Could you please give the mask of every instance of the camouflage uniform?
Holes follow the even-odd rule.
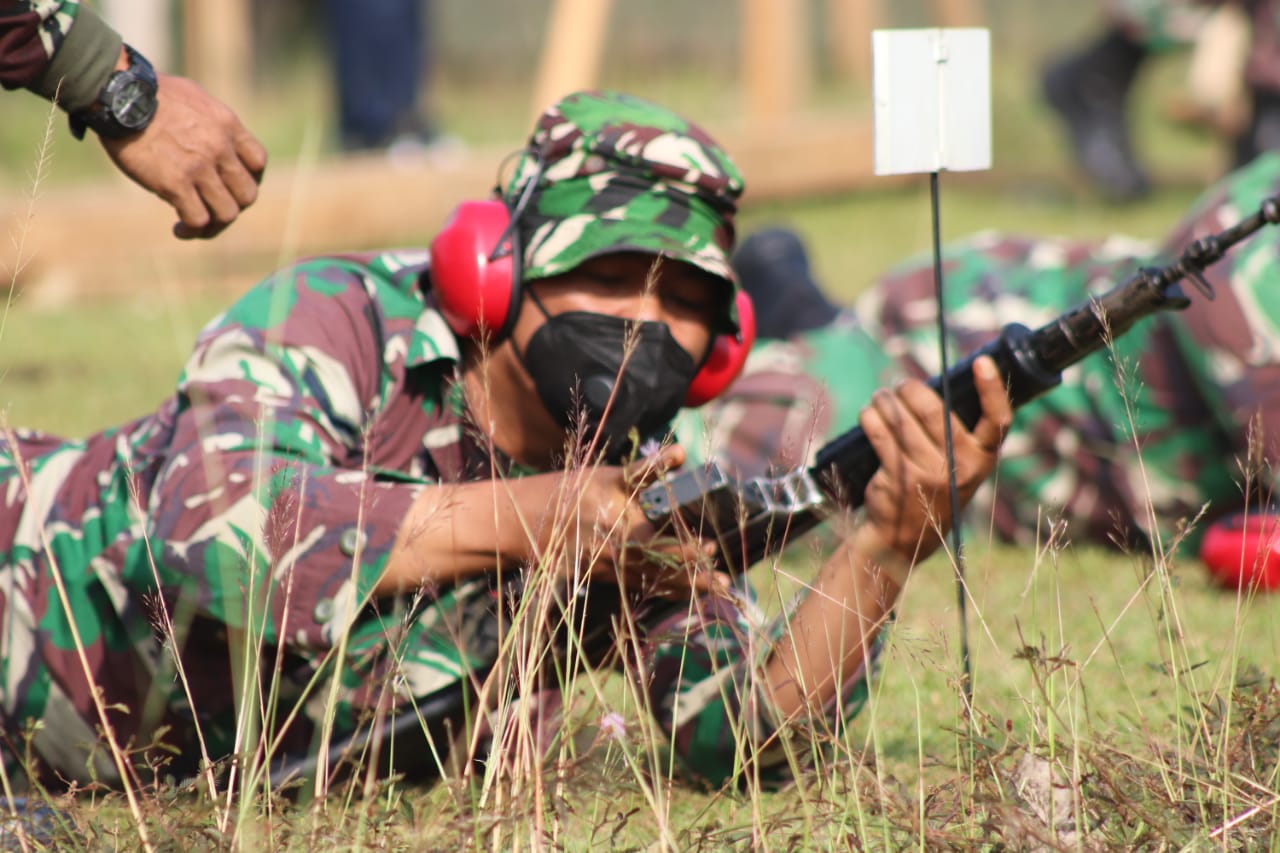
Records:
[[[116,777],[98,742],[93,689],[100,689],[120,743],[146,746],[165,728],[189,772],[195,756],[196,723],[215,758],[235,750],[237,708],[252,719],[260,706],[245,672],[261,671],[265,728],[278,730],[295,707],[301,712],[282,741],[284,751],[305,749],[321,719],[333,672],[338,672],[337,731],[349,730],[364,713],[434,696],[493,666],[501,640],[490,576],[425,591],[417,602],[371,599],[405,514],[418,493],[432,484],[521,475],[469,422],[458,380],[461,345],[434,307],[425,252],[326,257],[300,263],[260,283],[202,331],[172,398],[149,416],[78,442],[24,431],[6,433],[0,444],[0,706],[9,759],[27,725],[39,721],[32,744],[43,769],[69,779]],[[666,252],[729,278],[732,202],[742,187],[737,171],[702,132],[657,107],[619,96],[573,95],[545,115],[529,144],[542,162],[526,220],[525,277],[553,275],[566,255],[582,259],[625,243],[641,251]],[[683,765],[706,779],[721,782],[742,768],[735,730],[765,742],[778,725],[755,681],[756,666],[782,624],[766,625],[744,595],[739,605],[701,601],[649,617],[644,626],[644,688]],[[729,211],[695,225],[681,220],[702,210],[641,187],[627,195],[639,212],[609,190],[663,164],[673,192],[720,198]],[[856,674],[831,708],[836,721],[861,707],[866,687]],[[175,677],[165,618],[172,618],[191,699]],[[756,756],[761,775],[784,772],[787,756],[776,751]],[[566,220],[558,207],[571,201],[597,218]],[[618,223],[629,215],[644,226],[623,234]],[[520,170],[512,187],[534,177]]]
[[[78,0],[0,0],[0,85],[7,89],[27,88],[50,100],[57,94],[61,106],[68,111],[83,109],[94,101],[105,84],[121,52],[121,38],[90,9],[84,8]]]
[[[1280,294],[1274,273],[1280,252],[1280,230],[1270,225],[1205,273],[1217,296],[1210,303],[1187,284],[1193,303],[1186,311],[1149,317],[1116,341],[1110,351],[1094,354],[1066,371],[1061,386],[1018,410],[995,476],[967,512],[976,527],[1010,541],[1030,542],[1060,515],[1071,538],[1105,543],[1158,533],[1167,544],[1181,520],[1195,516],[1206,503],[1214,516],[1242,505],[1241,467],[1248,452],[1250,421],[1260,424],[1265,459],[1280,458]],[[805,462],[831,434],[851,427],[874,390],[908,374],[926,378],[940,371],[932,259],[919,257],[882,276],[835,324],[792,341],[766,343],[752,356],[741,380],[681,432],[694,448],[726,457],[744,474],[760,473],[768,461],[781,468]],[[1157,250],[1120,239],[1094,244],[1052,239],[983,235],[946,247],[944,269],[951,356],[956,360],[994,338],[1005,323],[1016,321],[1033,328],[1127,278],[1141,265],[1165,264],[1196,238],[1222,229],[1255,211],[1263,197],[1280,192],[1280,155],[1272,154],[1231,175],[1204,196]],[[1267,492],[1272,481],[1265,475],[1254,485]]]

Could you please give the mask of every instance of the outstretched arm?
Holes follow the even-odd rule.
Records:
[[[477,574],[544,562],[563,573],[580,573],[584,577],[662,596],[687,599],[691,593],[705,593],[727,586],[728,580],[707,571],[690,572],[681,567],[697,564],[710,546],[697,541],[654,540],[655,531],[644,517],[637,500],[640,490],[669,470],[684,464],[684,450],[670,445],[653,458],[625,466],[589,465],[525,477],[428,486],[420,491],[401,524],[384,571],[374,589],[375,594],[393,594],[428,584],[449,584]]]
[[[172,205],[180,218],[173,231],[180,238],[210,238],[219,233],[255,200],[267,159],[266,149],[243,125],[233,111],[189,79],[158,74],[157,110],[148,127],[121,139],[101,138],[102,146],[123,174]],[[28,0],[0,0],[0,84],[9,89],[24,87],[57,103],[70,114],[92,106],[114,72],[129,67],[121,37],[93,12],[75,0],[39,3]]]
[[[890,615],[913,565],[936,550],[949,526],[950,513],[942,400],[922,382],[908,379],[892,391],[880,390],[861,415],[861,423],[881,460],[881,467],[865,490],[865,520],[824,565],[809,594],[791,617],[786,631],[766,662],[766,676],[777,712],[786,718],[828,707],[844,683],[861,670],[873,642]],[[953,418],[958,497],[963,505],[996,465],[998,448],[1012,420],[1012,409],[995,365],[986,358],[977,361],[973,370],[984,414],[971,432]]]

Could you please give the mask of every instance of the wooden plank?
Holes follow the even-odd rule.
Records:
[[[147,57],[158,70],[173,71],[172,7],[168,0],[102,0],[101,6],[103,17],[115,29],[123,35],[125,41]]]
[[[309,167],[279,165],[268,171],[256,204],[215,241],[178,241],[169,234],[174,217],[170,208],[122,179],[92,186],[43,192],[28,222],[26,201],[15,197],[0,207],[0,231],[12,238],[0,252],[0,273],[7,282],[9,270],[19,262],[13,246],[22,241],[26,264],[19,285],[32,290],[48,289],[50,296],[140,291],[160,274],[181,282],[226,279],[241,283],[253,280],[294,257],[323,252],[393,245],[421,245],[429,239],[459,200],[485,197],[493,184],[495,166],[510,151],[506,146],[474,150],[448,167],[397,168],[379,154],[333,160]],[[872,128],[864,121],[797,115],[784,124],[707,124],[748,177],[747,203],[862,187],[872,180]]]
[[[251,56],[251,24],[248,0],[184,0],[182,20],[185,75],[195,80],[225,104],[249,104]]]
[[[885,17],[882,0],[827,0],[827,23],[828,43],[836,69],[841,76],[859,83],[870,84],[872,76],[871,31],[882,26]]]
[[[796,114],[781,122],[762,125],[752,122],[713,131],[733,157],[745,176],[747,188],[743,204],[833,193],[872,185],[887,186],[892,182],[877,178],[873,172],[874,137],[872,125],[864,120]]]
[[[0,204],[0,233],[9,238],[0,248],[0,281],[8,282],[13,268],[26,261],[17,282],[22,297],[53,302],[105,294],[149,292],[161,277],[180,286],[229,287],[238,290],[298,256],[352,249],[426,244],[459,200],[484,197],[492,186],[495,165],[510,151],[505,147],[478,150],[448,169],[420,168],[410,172],[390,165],[384,157],[344,158],[309,168],[278,166],[269,171],[258,202],[218,239],[205,242],[180,242],[168,234],[174,217],[168,207],[122,179],[90,187],[42,192],[28,220],[28,201],[14,193]],[[800,114],[779,125],[705,123],[737,161],[748,181],[744,206],[775,200],[899,186],[919,176],[877,177],[872,173],[873,134],[870,122]],[[949,182],[1024,189],[1029,184],[1069,193],[1074,190],[1057,167],[952,175]],[[1210,169],[1184,169],[1156,175],[1161,186],[1196,188],[1214,179]]]
[[[979,0],[933,0],[935,18],[939,27],[963,27],[982,26],[983,16]]]
[[[598,78],[611,4],[610,0],[555,0],[549,12],[547,27],[533,91],[532,116],[537,117],[547,107],[568,93],[594,87]]]
[[[808,52],[804,47],[808,4],[802,0],[742,0],[742,26],[741,75],[745,91],[746,116],[753,122],[775,122],[798,112],[807,94],[810,75]]]
[[[42,193],[28,222],[23,204],[0,211],[0,232],[24,235],[25,256],[31,259],[22,281],[33,285],[46,281],[65,292],[137,290],[160,272],[183,281],[210,277],[260,275],[295,256],[373,246],[420,243],[438,228],[457,200],[485,196],[492,186],[495,166],[507,152],[506,148],[481,154],[456,168],[407,170],[392,166],[384,156],[348,157],[310,168],[275,166],[267,172],[256,203],[219,237],[210,241],[180,241],[169,234],[175,215],[167,205],[124,181]],[[18,260],[8,251],[0,252],[0,271],[14,266]]]

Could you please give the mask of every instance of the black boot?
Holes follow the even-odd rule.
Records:
[[[1103,194],[1113,201],[1132,201],[1150,191],[1150,181],[1136,159],[1131,145],[1126,112],[1127,95],[1147,53],[1146,48],[1117,30],[1110,30],[1101,39],[1079,52],[1059,60],[1048,67],[1042,78],[1043,95],[1067,126],[1075,159]]]
[[[1233,167],[1238,168],[1250,162],[1262,153],[1273,150],[1280,150],[1280,92],[1257,89],[1252,89],[1251,94],[1251,115],[1249,125],[1235,140],[1233,155]]]

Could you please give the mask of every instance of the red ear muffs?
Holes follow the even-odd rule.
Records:
[[[494,341],[502,340],[511,330],[519,310],[521,282],[518,258],[520,250],[516,230],[511,228],[511,214],[504,201],[466,201],[457,206],[431,244],[431,286],[441,313],[457,336],[477,338],[486,333]],[[691,384],[684,404],[698,407],[723,393],[741,371],[757,335],[753,304],[744,290],[735,294],[739,331],[736,335],[718,335],[712,345],[712,350]],[[509,241],[511,247],[495,252],[503,240]]]
[[[753,305],[746,291],[738,290],[735,297],[739,329],[738,335],[721,334],[714,340],[710,354],[690,385],[685,401],[685,406],[692,407],[703,405],[723,393],[740,373],[756,339],[756,325]]]
[[[520,290],[519,247],[515,229],[510,228],[511,214],[504,202],[496,200],[462,202],[458,205],[431,244],[431,285],[441,311],[452,330],[459,336],[477,338],[484,334],[496,342],[507,335],[518,311]],[[504,239],[511,244],[496,251]]]
[[[1221,585],[1231,589],[1247,589],[1274,590],[1280,588],[1280,514],[1256,510],[1245,513],[1238,513],[1219,520],[1210,525],[1201,544],[1200,556],[1211,576]]]

